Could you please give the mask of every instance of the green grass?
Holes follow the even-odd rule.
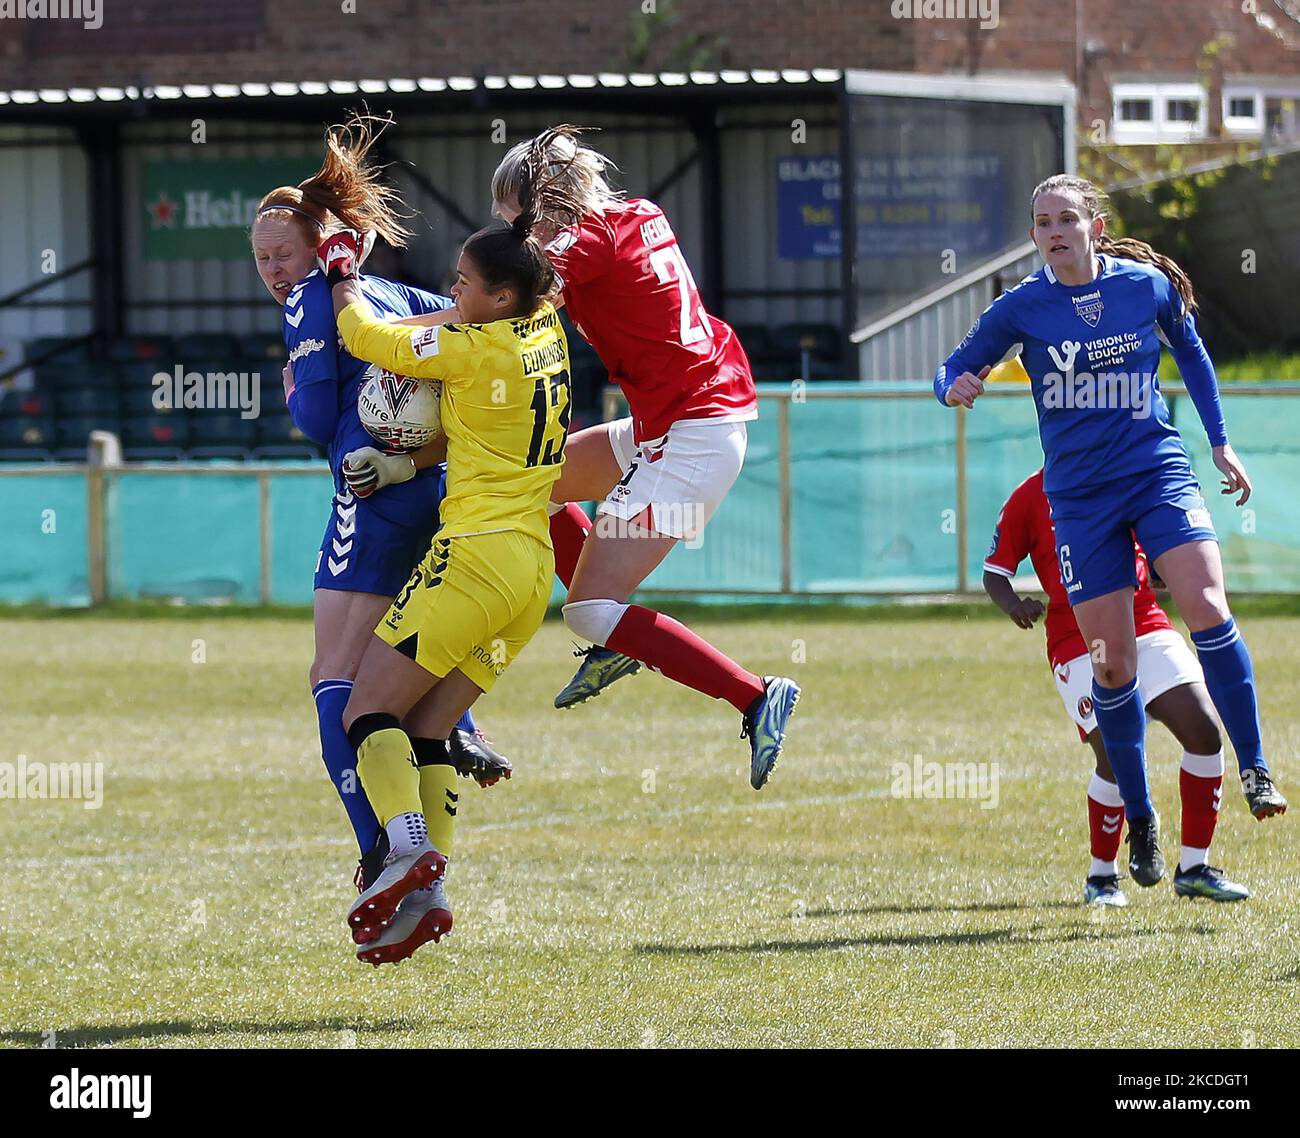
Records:
[[[1216,362],[1216,372],[1221,382],[1270,381],[1300,381],[1300,353],[1256,352],[1246,357]]]
[[[1275,351],[1259,351],[1237,359],[1214,359],[1215,369],[1219,383],[1262,382],[1291,382],[1300,381],[1300,353]],[[1167,349],[1162,349],[1158,373],[1168,380],[1181,380],[1180,368]]]
[[[344,924],[354,857],[342,812],[323,776],[306,679],[312,633],[305,619],[239,619],[190,610],[148,621],[60,618],[0,621],[0,673],[6,677],[0,760],[103,761],[107,780],[102,810],[69,801],[0,803],[0,851],[7,869],[0,923],[0,1044],[35,1047],[52,1031],[59,1046],[845,1045],[930,1046],[1296,1046],[1300,959],[1295,930],[1300,857],[1292,819],[1255,824],[1230,784],[1214,857],[1256,892],[1241,906],[1179,901],[1168,885],[1132,894],[1128,911],[1093,914],[1077,903],[1087,862],[1084,792],[1089,756],[1064,717],[1044,663],[1041,638],[1000,621],[780,613],[696,625],[754,669],[792,671],[806,688],[780,769],[762,794],[751,792],[735,714],[649,673],[624,681],[595,703],[562,715],[549,707],[571,664],[565,629],[550,622],[481,708],[481,720],[519,768],[514,782],[483,792],[467,785],[448,891],[456,908],[456,934],[395,969],[357,965]],[[1295,789],[1300,619],[1276,615],[1247,622],[1264,698],[1266,741],[1284,789]],[[1000,763],[999,803],[891,798],[891,763],[928,759]],[[1155,792],[1176,851],[1176,744],[1158,728],[1151,734]]]

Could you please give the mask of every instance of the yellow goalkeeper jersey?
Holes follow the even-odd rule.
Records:
[[[561,470],[571,408],[571,383],[567,341],[553,305],[544,302],[531,316],[477,324],[449,324],[420,327],[397,325],[373,318],[362,305],[351,304],[338,315],[337,328],[350,354],[400,375],[439,380],[442,384],[441,423],[447,438],[447,493],[441,507],[441,538],[511,530],[526,533],[550,546],[546,503]]]

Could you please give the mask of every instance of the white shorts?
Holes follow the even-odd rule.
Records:
[[[1137,637],[1137,677],[1144,706],[1178,685],[1204,681],[1203,671],[1197,658],[1177,631],[1170,629],[1162,629]],[[1089,655],[1083,654],[1053,669],[1057,689],[1069,715],[1084,736],[1090,734],[1097,727],[1092,698],[1093,672]]]
[[[743,464],[747,442],[746,422],[696,420],[674,423],[665,436],[636,445],[631,417],[611,423],[608,439],[624,476],[597,507],[597,514],[627,521],[634,519],[659,533],[689,542],[698,541],[704,528],[737,479]]]

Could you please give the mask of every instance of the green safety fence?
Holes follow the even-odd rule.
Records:
[[[678,547],[646,583],[645,591],[708,595],[809,596],[931,594],[978,589],[982,563],[1000,505],[1012,488],[1042,463],[1032,402],[1024,387],[991,387],[972,414],[961,414],[938,407],[926,384],[795,384],[762,385],[760,420],[749,425],[749,448],[743,473],[697,547]],[[332,484],[323,463],[204,464],[135,464],[103,470],[60,465],[0,466],[0,601],[78,604],[97,599],[178,599],[197,602],[308,603],[318,546],[331,508]],[[1300,506],[1291,490],[1300,480],[1300,443],[1296,436],[1300,386],[1250,384],[1222,389],[1231,436],[1256,485],[1246,510],[1217,494],[1218,477],[1191,401],[1176,385],[1165,389],[1176,423],[1183,432],[1222,541],[1230,588],[1243,592],[1300,592]]]

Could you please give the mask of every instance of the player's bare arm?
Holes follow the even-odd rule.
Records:
[[[373,314],[360,288],[355,279],[343,280],[332,288],[333,307],[336,318],[345,309],[354,303],[364,310],[362,314],[365,318],[373,318]]]
[[[1037,598],[1029,597],[1021,598],[1015,591],[1009,579],[1004,576],[986,570],[983,574],[982,582],[986,593],[995,604],[1021,629],[1031,629],[1045,610],[1044,606]]]

